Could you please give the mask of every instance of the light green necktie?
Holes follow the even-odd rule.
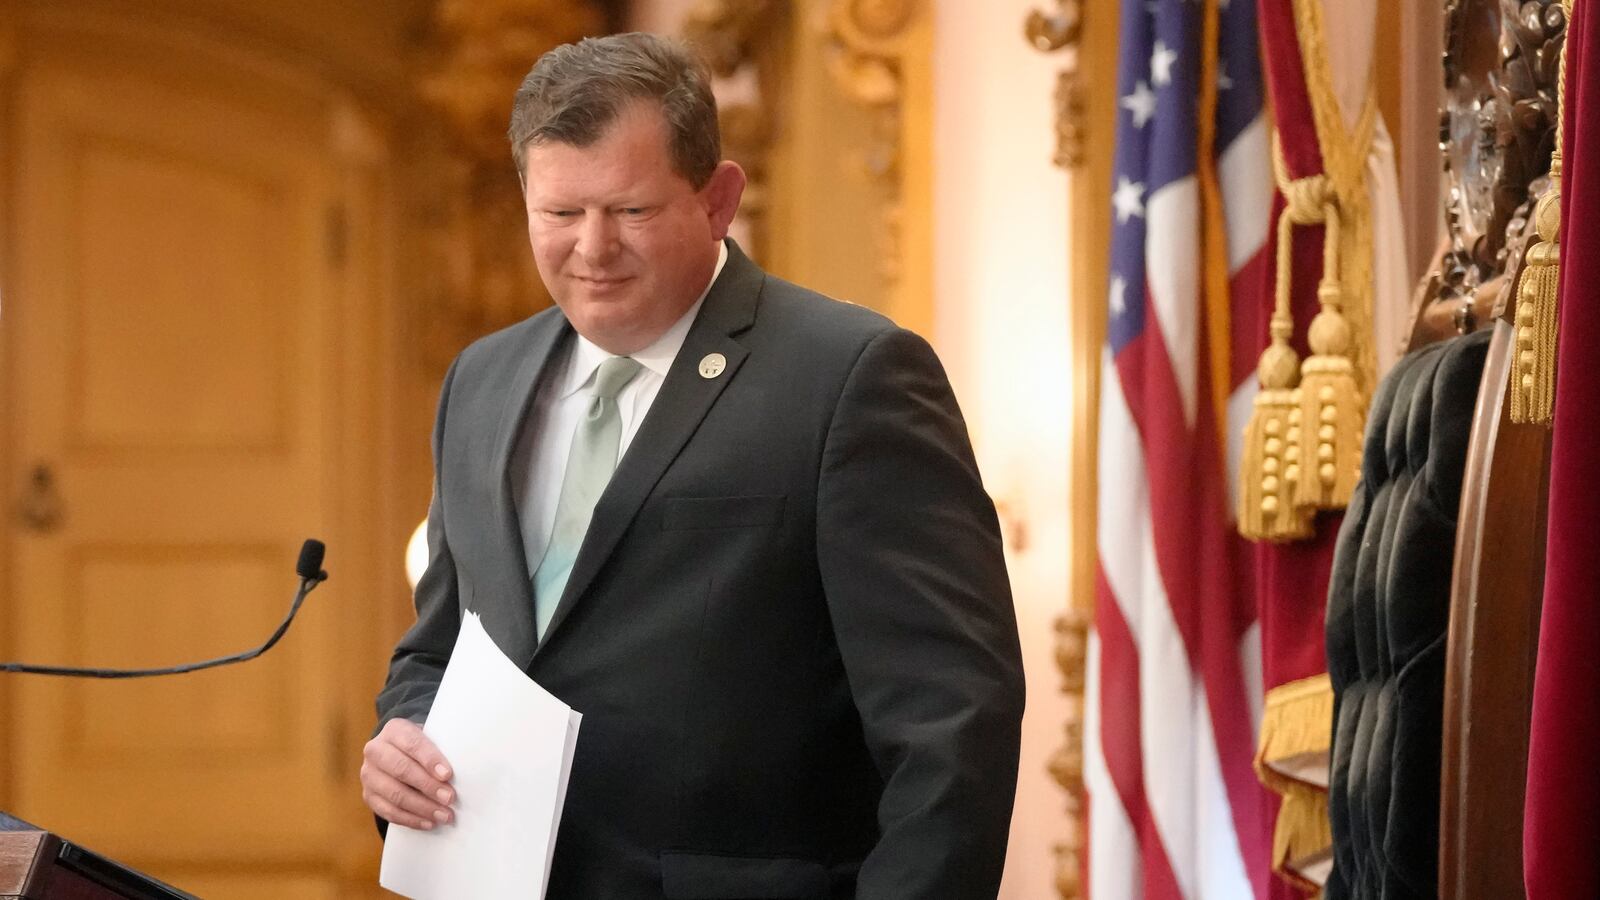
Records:
[[[616,468],[622,428],[616,396],[641,368],[641,363],[626,357],[612,357],[599,365],[587,413],[574,430],[550,539],[539,566],[533,575],[537,636],[542,640],[564,590],[586,533],[596,504]]]

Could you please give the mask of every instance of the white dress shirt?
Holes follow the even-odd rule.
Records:
[[[594,375],[603,361],[614,356],[578,334],[563,359],[552,360],[538,387],[525,427],[524,437],[518,444],[511,464],[513,493],[525,545],[529,577],[537,570],[549,542],[574,431],[591,403]],[[618,451],[619,464],[653,402],[710,289],[722,271],[728,257],[726,246],[721,244],[714,272],[704,291],[676,323],[650,345],[630,355],[643,367],[616,397],[622,428]]]

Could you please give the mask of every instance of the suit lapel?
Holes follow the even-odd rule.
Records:
[[[729,240],[729,260],[708,295],[670,369],[653,404],[598,503],[566,587],[539,648],[541,652],[606,563],[653,488],[693,434],[744,361],[749,352],[734,337],[752,324],[765,274]],[[706,379],[699,374],[700,361],[710,353],[721,353],[727,362],[719,376]]]
[[[496,632],[507,640],[507,651],[514,659],[529,660],[537,644],[534,614],[534,598],[519,517],[514,498],[511,461],[519,440],[525,431],[535,392],[546,370],[573,331],[559,311],[553,311],[530,322],[532,331],[505,391],[505,400],[492,449],[490,476],[495,489],[490,532],[492,538],[501,542],[498,552],[487,553],[485,558],[504,561],[496,580],[507,585],[521,585],[521,593],[515,594],[509,609],[495,611],[479,610],[480,614],[505,616]]]

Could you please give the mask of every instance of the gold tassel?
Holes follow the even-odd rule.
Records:
[[[1294,505],[1308,511],[1346,507],[1360,475],[1362,435],[1366,405],[1356,376],[1352,328],[1342,311],[1343,292],[1339,280],[1338,255],[1340,220],[1336,204],[1331,203],[1324,208],[1325,240],[1323,277],[1317,293],[1321,309],[1311,323],[1307,337],[1312,354],[1301,366],[1298,433],[1293,434],[1305,457],[1295,488]]]
[[[1510,380],[1511,420],[1518,423],[1550,425],[1553,420],[1558,334],[1558,308],[1560,288],[1560,259],[1561,199],[1565,137],[1564,116],[1567,70],[1567,42],[1563,42],[1559,66],[1555,148],[1552,154],[1550,174],[1551,185],[1536,205],[1534,220],[1539,241],[1528,250],[1517,288],[1515,366]],[[1562,6],[1570,22],[1573,0],[1562,0]]]
[[[1560,283],[1560,199],[1561,157],[1558,152],[1552,156],[1552,184],[1536,205],[1535,220],[1539,241],[1528,251],[1517,289],[1516,326],[1516,365],[1511,384],[1511,420],[1516,423],[1549,425],[1553,418],[1557,337],[1558,299]]]
[[[1285,312],[1274,314],[1271,324],[1272,343],[1263,353],[1257,370],[1261,386],[1244,437],[1238,518],[1239,531],[1246,539],[1258,541],[1285,541],[1311,536],[1311,517],[1300,514],[1293,502],[1293,480],[1299,477],[1298,448],[1290,440],[1294,407],[1294,382],[1297,375],[1298,356],[1288,342],[1292,321]]]
[[[1296,509],[1294,485],[1302,471],[1295,419],[1297,406],[1295,389],[1299,374],[1299,358],[1289,342],[1293,329],[1291,303],[1293,226],[1315,220],[1320,214],[1320,198],[1327,181],[1318,177],[1289,182],[1276,133],[1273,137],[1273,160],[1276,177],[1287,204],[1277,222],[1277,238],[1274,311],[1269,324],[1271,341],[1260,357],[1257,373],[1260,386],[1244,436],[1237,518],[1239,533],[1248,540],[1280,542],[1310,537],[1313,532],[1311,516]]]

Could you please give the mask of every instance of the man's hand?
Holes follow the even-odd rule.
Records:
[[[416,723],[397,717],[387,722],[376,736],[365,745],[360,773],[363,799],[375,814],[391,823],[422,830],[453,821],[454,813],[449,807],[455,798],[454,790],[449,785],[451,770],[442,755]]]

